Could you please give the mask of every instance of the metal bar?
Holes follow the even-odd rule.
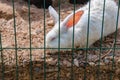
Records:
[[[91,0],[89,0],[89,4],[88,15],[88,21],[87,34],[87,41],[86,48],[88,48],[89,46],[88,47],[89,41],[89,32],[90,20],[90,10]],[[85,65],[84,78],[84,80],[88,79],[87,78],[87,74],[86,71],[87,73],[86,68],[86,63]],[[88,50],[86,49],[86,57],[85,60],[87,64],[87,58]]]
[[[74,80],[74,72],[73,68],[74,62],[74,38],[75,26],[75,10],[76,4],[76,0],[74,0],[74,2],[73,9],[74,7],[73,14],[73,30],[72,43],[72,55],[71,68],[71,80]]]
[[[34,80],[33,79],[32,66],[32,48],[31,50],[32,46],[31,40],[32,42],[31,37],[31,25],[30,12],[30,0],[28,0],[28,14],[29,26],[29,36],[30,40],[29,38],[30,42],[29,45],[30,43],[30,80]]]
[[[15,51],[16,63],[16,80],[18,80],[18,75],[19,77],[18,72],[18,65],[17,52],[17,41],[16,28],[16,22],[15,13],[14,0],[12,0],[13,12],[14,25],[14,32],[15,44]]]
[[[114,46],[113,49],[113,53],[112,66],[112,71],[114,71],[115,63],[114,59],[115,55],[116,48],[117,36],[118,28],[118,24],[119,20],[118,22],[119,18],[119,12],[120,4],[120,0],[118,1],[119,5],[118,3],[118,8],[117,12],[118,10],[117,14],[116,18],[117,16],[116,25],[116,30],[114,34],[115,38]],[[110,80],[113,80],[113,73],[111,71],[110,76]]]
[[[98,64],[97,77],[96,76],[97,80],[99,80],[100,74],[100,64],[102,51],[102,46],[103,40],[102,42],[103,37],[103,33],[104,23],[105,9],[105,7],[106,3],[105,5],[106,0],[104,0],[103,6],[103,10],[102,21],[102,25],[101,32],[100,45],[100,50],[99,57]]]
[[[99,50],[101,48],[60,48],[63,49],[68,49],[81,50]],[[104,50],[109,50],[114,48],[112,48],[102,47],[101,49]],[[8,47],[4,47],[1,49],[14,49],[16,48]],[[23,49],[30,49],[30,48],[26,47],[22,48],[24,47],[20,48],[17,48],[18,50]],[[32,50],[33,49],[45,49],[43,48],[39,48],[31,47]],[[57,48],[45,48],[47,49],[52,49],[50,50],[59,49]],[[116,47],[117,51],[118,49],[119,51],[120,47]]]
[[[61,0],[58,0],[58,5],[59,11],[58,15],[59,13],[59,23],[58,21],[59,28],[59,32],[58,45],[58,71],[57,80],[60,80],[60,8],[61,10],[60,5]]]
[[[45,15],[46,15],[45,11],[45,7],[46,5],[45,4],[46,0],[44,0],[44,80],[46,80],[46,36],[45,38],[46,34],[46,25],[45,27],[46,22],[45,19],[46,21],[45,17],[46,19]]]
[[[2,75],[2,80],[4,80],[5,76],[4,75],[4,70],[5,72],[4,67],[4,61],[3,54],[2,49],[3,51],[2,46],[2,37],[0,32],[0,50],[1,48],[0,55],[0,61],[2,64],[2,73],[1,71]]]

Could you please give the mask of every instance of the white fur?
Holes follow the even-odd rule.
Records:
[[[90,13],[89,31],[89,39],[88,46],[89,46],[101,38],[102,27],[103,13],[104,0],[91,0]],[[88,22],[88,18],[89,2],[88,4],[81,8],[76,11],[76,12],[83,9],[84,13],[81,17],[80,19],[74,27],[74,47],[76,47],[78,46],[82,48],[82,47],[86,47],[87,39]],[[117,11],[118,7],[114,1],[112,0],[106,0],[105,12],[104,16],[104,20],[103,37],[104,37],[114,32],[115,32],[116,28],[117,15]],[[56,11],[50,6],[49,9],[50,14],[54,19],[55,23],[56,23],[52,30],[47,34],[46,39],[46,45],[47,43],[46,47],[49,48],[58,48],[59,42],[59,24],[58,15]],[[63,22],[61,20],[60,23],[60,48],[72,48],[73,40],[73,27],[72,27],[68,29],[65,24],[69,19],[70,16],[74,14],[72,12],[71,14],[67,16]],[[54,39],[54,40],[51,39],[55,38]]]

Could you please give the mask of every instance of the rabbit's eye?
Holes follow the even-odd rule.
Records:
[[[52,40],[51,41],[55,40],[55,37],[54,37],[50,39]]]

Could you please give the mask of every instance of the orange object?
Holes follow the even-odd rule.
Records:
[[[85,11],[81,10],[72,15],[66,24],[67,28],[69,28],[76,24],[80,19],[82,15],[84,12]],[[74,22],[72,21],[75,20]],[[75,16],[75,17],[74,18],[74,16]],[[73,23],[74,23],[74,24],[73,25]]]

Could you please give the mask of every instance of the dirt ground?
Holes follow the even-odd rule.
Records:
[[[15,70],[17,65],[20,70],[18,70],[19,74],[20,77],[21,75],[19,73],[24,70],[27,72],[24,72],[27,76],[23,78],[18,78],[21,80],[29,80],[30,75],[29,74],[29,69],[30,63],[28,62],[33,62],[33,71],[34,69],[38,69],[41,65],[43,70],[44,60],[46,60],[46,66],[48,66],[51,70],[49,73],[49,69],[45,69],[47,70],[49,74],[51,71],[56,72],[51,69],[59,65],[63,67],[63,71],[66,70],[66,72],[65,72],[61,72],[62,76],[61,77],[62,80],[69,80],[70,78],[70,74],[65,73],[71,70],[69,70],[65,67],[69,67],[74,66],[77,71],[78,66],[79,67],[84,67],[84,64],[94,65],[98,66],[98,64],[102,65],[106,65],[112,66],[112,64],[110,64],[115,62],[115,71],[116,75],[120,75],[120,65],[117,64],[120,64],[120,31],[119,29],[117,33],[116,48],[118,49],[111,49],[113,46],[114,37],[114,33],[104,38],[103,41],[102,47],[104,47],[104,48],[101,52],[100,49],[100,41],[98,41],[91,46],[90,47],[91,49],[87,51],[87,56],[86,54],[86,50],[76,50],[72,52],[73,51],[59,52],[53,53],[46,50],[47,51],[44,51],[44,42],[44,38],[47,33],[53,26],[53,21],[49,14],[47,9],[46,9],[44,14],[44,9],[39,9],[37,8],[33,5],[31,5],[30,10],[30,25],[29,23],[29,19],[28,15],[29,10],[27,4],[28,3],[21,2],[16,0],[14,9],[15,11],[15,22],[14,20],[13,13],[13,9],[12,2],[8,0],[0,0],[0,28],[2,49],[0,55],[1,55],[0,60],[0,71],[3,71],[3,67],[4,69],[4,73],[7,74],[5,80],[14,80],[16,75]],[[62,20],[69,14],[73,11],[74,7],[73,5],[68,3],[63,3],[65,4],[61,4],[61,6],[60,15]],[[47,80],[56,80],[56,73],[53,73],[54,77]],[[114,80],[119,80],[120,76],[114,76]],[[68,79],[62,79],[63,76],[64,75],[68,77]],[[77,9],[82,6],[76,4],[76,9]],[[75,79],[78,80],[83,80],[83,76],[81,78],[79,74],[79,79]],[[30,34],[29,36],[30,30],[31,32],[31,43],[30,40]],[[38,80],[41,78],[34,78],[34,80]],[[54,8],[58,11],[58,6]],[[100,62],[100,64],[99,61],[99,56],[101,56]],[[106,78],[102,78],[100,79],[109,80]],[[87,80],[94,80],[94,76],[93,78]],[[83,70],[82,69],[81,74],[85,71]],[[33,49],[30,50],[30,45]],[[49,67],[50,64],[54,67]],[[32,75],[36,77],[37,74]],[[75,64],[71,64],[72,61]],[[2,73],[0,76],[2,79]],[[105,74],[101,74],[102,77]],[[47,54],[45,55],[44,56],[44,52]],[[17,32],[15,34],[14,30],[15,31]],[[94,48],[98,48],[99,49],[94,49]],[[105,68],[103,69],[100,70],[105,70]],[[45,27],[44,29],[44,25],[45,23]],[[16,61],[17,59],[17,63],[16,65]],[[110,48],[109,49],[105,49],[108,48]],[[60,59],[60,61],[57,60]],[[43,75],[43,73],[40,74]],[[44,33],[45,30],[45,35]],[[59,58],[58,56],[59,53]],[[21,68],[22,65],[22,70]],[[26,66],[28,67],[23,67]],[[106,67],[109,68],[108,66]],[[30,29],[31,26],[31,30]]]

